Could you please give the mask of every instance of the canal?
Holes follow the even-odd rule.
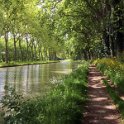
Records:
[[[56,63],[32,65],[20,66],[12,67],[0,68],[0,100],[7,92],[4,87],[7,86],[14,88],[17,92],[22,93],[25,95],[30,95],[43,94],[47,91],[48,91],[51,86],[51,84],[57,82],[55,81],[61,78],[63,78],[61,77],[70,73],[75,69],[76,69],[79,63],[75,62],[66,61],[63,61]]]

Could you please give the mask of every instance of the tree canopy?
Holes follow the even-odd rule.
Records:
[[[112,57],[119,57],[123,55],[124,49],[124,21],[123,23],[124,17],[124,4],[123,0],[101,0],[103,1],[95,0],[36,0],[0,0],[0,37],[1,35],[0,44],[1,48],[0,53],[1,61],[6,61],[6,63],[13,61],[26,61],[49,60],[61,58],[64,59],[64,58],[83,59],[90,59],[107,56]]]

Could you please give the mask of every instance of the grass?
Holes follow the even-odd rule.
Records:
[[[105,75],[111,80],[111,83],[106,80],[104,80],[104,84],[106,85],[107,89],[108,92],[111,97],[112,98],[114,102],[117,106],[122,116],[123,119],[124,117],[124,99],[123,101],[120,97],[120,94],[123,94],[124,96],[124,64],[120,62],[115,59],[105,58],[101,59],[99,59],[94,61],[94,64],[96,64],[97,68]]]
[[[96,60],[95,63],[96,64],[98,69],[109,78],[110,78],[113,84],[113,85],[117,86],[118,91],[124,93],[124,87],[123,89],[124,85],[124,64],[119,62],[118,61],[114,59],[104,58],[105,59]]]
[[[3,62],[0,63],[0,67],[8,67],[19,66],[28,65],[41,64],[54,63],[60,62],[58,61],[29,61],[27,62],[11,62],[7,63]]]
[[[109,84],[107,80],[105,80],[103,81],[107,88],[107,90],[110,96],[114,102],[117,106],[121,114],[123,119],[124,119],[124,100],[121,99],[119,95]]]
[[[8,90],[11,92],[7,95],[6,95],[2,101],[2,103],[5,109],[4,110],[4,114],[5,122],[8,124],[57,124],[76,124],[80,123],[82,119],[83,107],[86,101],[87,97],[87,80],[88,68],[89,64],[87,62],[83,62],[83,65],[76,70],[68,76],[63,79],[57,83],[53,89],[45,95],[41,97],[42,96],[35,97],[32,99],[23,99],[22,95],[17,94],[14,90]]]

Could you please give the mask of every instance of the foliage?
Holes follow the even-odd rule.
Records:
[[[44,10],[43,3],[47,8],[48,11],[50,9],[47,5],[49,4],[45,1],[45,2],[37,0],[30,0],[32,1],[23,0],[19,1],[15,0],[11,0],[6,1],[4,0],[0,0],[0,8],[1,12],[0,13],[1,17],[0,26],[1,26],[0,31],[0,46],[2,46],[0,52],[0,61],[4,61],[4,62],[8,63],[11,61],[27,61],[48,60],[55,60],[57,57],[55,52],[58,51],[58,54],[62,53],[62,48],[60,43],[57,43],[58,40],[57,40],[56,36],[52,35],[54,33],[51,29],[52,26],[51,21],[51,16],[49,12]],[[57,46],[55,45],[58,44]],[[61,47],[61,52],[60,50]]]
[[[86,59],[90,59],[93,57],[102,56],[103,52],[103,46],[100,39],[102,35],[101,34],[98,30],[97,27],[99,25],[95,19],[93,18],[94,14],[93,13],[88,7],[85,1],[86,0],[80,0],[76,1],[72,0],[73,1],[67,1],[63,0],[59,5],[58,3],[58,20],[54,21],[58,24],[58,28],[55,29],[57,30],[62,29],[60,35],[61,37],[63,34],[63,40],[66,41],[65,44],[66,51],[67,55],[68,55],[74,59],[80,59],[84,58]],[[95,3],[91,4],[94,5],[95,5]]]
[[[26,61],[49,60],[54,60],[58,58],[64,58],[83,59],[81,58],[89,59],[101,57],[106,56],[123,56],[124,46],[123,40],[124,36],[123,22],[124,14],[124,4],[123,0],[120,0],[116,2],[112,2],[111,0],[104,0],[100,1],[96,0],[88,1],[90,0],[79,0],[75,1],[75,0],[70,1],[62,0],[30,0],[32,1],[24,0],[19,1],[15,0],[0,0],[0,16],[1,14],[0,23],[0,32],[2,43],[2,48],[1,52],[4,52],[4,56],[0,53],[1,61],[6,61],[7,64],[11,61]]]
[[[105,58],[103,59],[99,59],[94,62],[97,66],[100,71],[101,71],[112,80],[113,84],[117,86],[120,91],[124,92],[123,85],[124,87],[124,64],[121,63],[116,60],[115,58],[111,59],[107,58],[107,59]]]
[[[55,61],[34,61],[20,62],[14,62],[12,61],[8,64],[4,63],[0,63],[0,67],[13,67],[18,66],[29,65],[42,64],[55,63],[60,62],[57,60]]]
[[[82,118],[82,112],[83,106],[86,100],[87,79],[88,68],[88,64],[87,62],[83,62],[83,64],[80,68],[76,70],[71,74],[63,79],[63,80],[58,82],[52,91],[48,92],[45,96],[41,97],[41,96],[31,99],[23,99],[15,92],[11,92],[6,96],[4,97],[2,102],[6,110],[5,113],[5,120],[7,124],[17,124],[15,123],[24,124],[43,124],[59,124],[57,123],[66,124],[75,124],[79,123]]]
[[[10,124],[13,123],[14,119],[17,117],[18,113],[18,112],[21,108],[22,103],[23,103],[22,99],[23,99],[22,95],[18,94],[16,94],[14,89],[12,88],[8,88],[6,85],[5,87],[9,92],[4,98],[2,101],[4,109],[4,116],[5,122],[9,122]],[[14,117],[11,119],[9,118]]]
[[[117,106],[122,116],[123,119],[124,117],[124,100],[122,100],[118,94],[109,84],[107,80],[105,80],[103,81],[106,86],[107,86],[107,90],[110,96],[114,102]]]
[[[98,59],[93,62],[93,63],[97,65],[97,68],[111,80],[111,84],[107,79],[103,80],[103,81],[107,88],[107,90],[113,101],[114,101],[118,108],[121,113],[122,117],[124,117],[124,100],[123,100],[119,97],[121,96],[119,95],[124,93],[124,88],[123,90],[124,84],[124,64],[122,63],[121,63],[114,58],[105,58],[101,59]]]

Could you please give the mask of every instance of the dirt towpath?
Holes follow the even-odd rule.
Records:
[[[90,66],[89,69],[89,76],[88,93],[88,102],[85,108],[86,110],[84,114],[84,122],[81,123],[84,124],[120,124],[120,115],[113,102],[109,96],[109,95],[106,90],[106,86],[102,83],[102,78],[104,78],[99,71],[98,72],[95,66]]]

